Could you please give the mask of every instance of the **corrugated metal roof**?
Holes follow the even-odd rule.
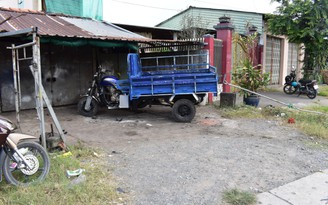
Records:
[[[87,18],[73,17],[68,16],[51,14],[47,14],[43,12],[9,8],[11,9],[0,8],[0,31],[3,32],[16,31],[21,30],[32,27],[38,27],[38,34],[42,36],[74,37],[81,38],[88,38],[106,40],[115,40],[134,41],[139,42],[152,41],[149,39],[109,23],[95,20]]]
[[[90,33],[91,33],[96,36],[112,36],[130,38],[146,38],[142,36],[122,28],[110,23],[86,19],[79,18],[65,17],[59,17],[62,19],[73,24],[73,25],[77,26]]]

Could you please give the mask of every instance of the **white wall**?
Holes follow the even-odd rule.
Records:
[[[18,1],[16,0],[0,0],[0,6],[2,7],[9,8],[9,7],[13,8],[17,8],[18,6]]]
[[[37,10],[41,10],[41,0],[0,0],[0,7],[9,8],[19,8],[26,9]]]

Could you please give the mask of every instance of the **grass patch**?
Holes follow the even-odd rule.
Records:
[[[236,107],[226,107],[222,108],[218,105],[215,105],[217,109],[218,109],[221,111],[222,117],[229,118],[240,118],[238,117],[247,118],[263,118],[263,115],[261,114],[260,110],[256,108],[251,106],[243,105]]]
[[[49,174],[45,181],[38,184],[34,184],[27,187],[17,187],[7,184],[3,181],[0,186],[0,202],[7,204],[13,204],[50,205],[58,205],[75,204],[73,205],[92,204],[98,205],[103,204],[123,204],[127,197],[123,194],[117,192],[114,178],[111,176],[105,155],[101,153],[101,151],[85,147],[81,144],[79,144],[70,148],[72,155],[68,156],[62,156],[61,153],[54,154],[50,154],[51,162],[51,166]],[[79,168],[86,169],[83,173],[86,177],[85,181],[76,185],[71,185],[72,180],[76,179],[76,177],[67,178],[66,174],[66,170],[74,170]]]
[[[221,115],[227,118],[246,118],[250,119],[261,118],[281,121],[285,125],[293,126],[300,130],[306,134],[322,139],[328,140],[328,106],[314,106],[303,109],[324,113],[325,114],[318,114],[307,112],[299,111],[294,109],[278,107],[268,107],[261,109],[256,108],[248,106],[240,106],[240,107],[220,109]],[[288,121],[292,118],[294,119],[295,123],[289,124]]]
[[[326,142],[311,141],[309,142],[304,143],[309,147],[320,150],[328,151],[328,143]]]
[[[299,128],[305,133],[309,135],[318,137],[319,138],[328,139],[328,115],[308,114],[310,113],[302,112],[294,112],[293,115],[296,121],[295,126]]]
[[[241,191],[237,189],[233,189],[231,190],[225,191],[223,194],[223,201],[228,204],[231,205],[252,205],[256,203],[257,202],[256,197],[253,193],[248,192],[244,191]]]
[[[323,96],[328,97],[328,86],[327,85],[323,85],[319,87],[319,91],[318,95],[321,96]]]
[[[319,112],[326,113],[328,114],[328,106],[308,106],[310,107],[306,107],[306,109],[315,111]]]
[[[328,107],[322,106],[314,106],[312,107],[304,108],[304,110],[310,110],[323,113],[324,114],[318,114],[291,109],[285,108],[268,108],[262,110],[262,114],[268,118],[273,117],[273,116],[277,119],[282,121],[286,125],[290,125],[299,129],[306,134],[312,136],[322,139],[328,140]],[[288,121],[293,118],[296,123],[288,124]]]

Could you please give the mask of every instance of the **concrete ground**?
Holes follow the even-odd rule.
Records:
[[[67,137],[69,144],[77,141],[81,141],[93,146],[101,147],[108,151],[109,161],[115,175],[119,180],[119,184],[125,191],[134,196],[134,204],[209,204],[218,205],[221,198],[220,193],[229,188],[239,187],[243,190],[250,190],[263,193],[258,194],[258,204],[282,205],[286,204],[301,205],[328,205],[328,188],[327,151],[306,146],[306,142],[315,143],[310,138],[289,127],[282,127],[273,122],[264,120],[250,121],[223,119],[212,106],[202,106],[197,108],[197,115],[193,123],[176,123],[171,120],[169,108],[161,107],[146,108],[136,113],[125,110],[103,110],[94,118],[88,118],[78,115],[75,106],[55,109],[63,128],[68,132]],[[282,92],[282,88],[277,88],[278,92],[267,92],[263,95],[300,108],[310,105],[321,105],[328,106],[328,99],[320,96],[312,100],[303,95],[287,95]],[[38,135],[38,124],[35,111],[31,110],[21,113],[22,125],[23,132]],[[261,97],[260,108],[270,105],[277,106],[287,106]],[[14,113],[1,113],[11,119],[15,119]],[[236,103],[242,103],[242,98],[238,95]]]
[[[267,192],[262,193],[257,196],[258,200],[258,204],[265,205],[328,205],[328,169],[321,172],[317,172],[309,176],[300,179],[282,186],[278,187]]]

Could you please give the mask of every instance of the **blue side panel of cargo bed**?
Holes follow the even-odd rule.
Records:
[[[142,72],[141,68],[141,64],[139,58],[137,54],[128,54],[129,75],[130,87],[130,99],[137,99],[142,96],[170,95],[177,95],[197,93],[204,93],[211,92],[217,95],[217,84],[218,80],[215,68],[213,67],[206,68],[206,66],[202,69],[174,70],[169,70],[146,72]]]
[[[127,95],[128,93],[129,95],[129,91],[130,87],[129,84],[129,80],[125,79],[121,80],[117,80],[117,88],[122,91],[122,93]]]

